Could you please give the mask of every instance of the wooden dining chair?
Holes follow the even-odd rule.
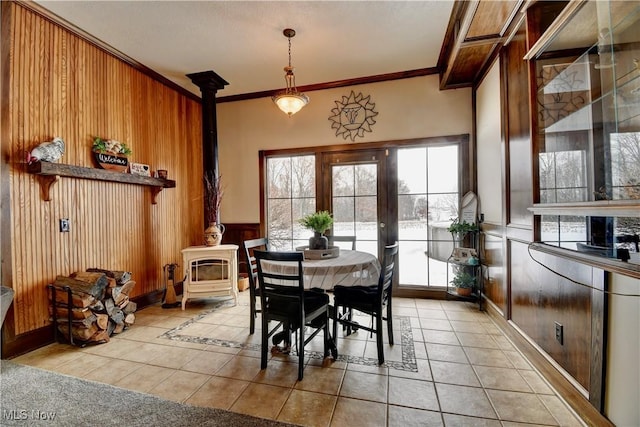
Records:
[[[344,236],[340,235],[336,236],[331,235],[326,237],[328,237],[329,245],[333,247],[335,242],[351,242],[351,250],[356,250],[356,236],[351,235],[349,236]]]
[[[389,344],[394,345],[392,319],[392,286],[396,256],[398,252],[398,241],[391,245],[385,246],[380,275],[377,285],[367,286],[344,286],[338,285],[333,288],[334,295],[333,324],[333,337],[336,347],[338,342],[337,331],[338,323],[346,326],[349,334],[350,329],[362,329],[376,334],[376,338],[379,364],[384,364],[383,329],[382,322],[386,319],[389,340]],[[359,324],[353,321],[353,310],[371,315],[375,320],[370,327]],[[383,314],[386,305],[386,318]]]
[[[255,250],[254,255],[256,259],[258,275],[261,288],[260,294],[261,302],[262,334],[261,353],[261,369],[267,369],[268,341],[279,329],[279,324],[269,330],[269,321],[281,322],[286,336],[290,338],[291,332],[297,331],[298,374],[298,381],[303,380],[304,360],[304,348],[319,332],[324,331],[324,357],[329,356],[329,297],[326,293],[305,289],[302,263],[304,256],[302,252],[274,252]],[[271,261],[279,264],[276,272],[263,264]],[[311,330],[310,336],[306,336],[307,327]]]
[[[256,238],[258,239],[247,240],[243,242],[249,281],[250,301],[250,334],[255,333],[255,321],[257,314],[261,312],[257,307],[257,301],[259,298],[260,288],[258,282],[256,260],[252,252],[257,249],[270,251],[270,246],[267,238]]]

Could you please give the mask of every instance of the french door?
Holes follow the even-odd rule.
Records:
[[[335,235],[356,235],[356,249],[368,252],[380,258],[385,245],[399,241],[399,250],[394,288],[395,295],[416,297],[441,295],[447,285],[447,260],[452,248],[451,234],[446,229],[457,214],[460,196],[473,188],[468,135],[450,137],[428,138],[395,144],[388,144],[360,149],[356,146],[333,151],[323,147],[301,150],[297,153],[274,151],[266,154],[264,189],[267,233],[273,247],[278,250],[292,250],[307,243],[310,232],[299,225],[298,218],[315,211],[327,210],[333,214],[334,226],[330,232]]]
[[[332,235],[356,235],[356,250],[372,253],[379,258],[385,245],[391,243],[393,228],[388,226],[389,214],[387,207],[392,196],[388,191],[387,174],[387,150],[368,150],[353,152],[326,153],[322,155],[322,177],[319,181],[318,194],[322,194],[322,205],[333,214],[334,222]]]
[[[317,191],[323,206],[334,215],[333,235],[356,235],[356,249],[368,252],[380,257],[386,245],[398,240],[400,245],[394,286],[398,295],[412,295],[416,292],[446,287],[447,258],[451,252],[451,235],[446,231],[451,219],[456,216],[461,189],[461,151],[458,144],[436,144],[428,146],[400,147],[389,150],[385,149],[322,154],[321,177]]]

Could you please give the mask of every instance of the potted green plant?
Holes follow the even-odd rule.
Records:
[[[479,226],[473,222],[473,224],[469,223],[465,220],[461,223],[458,217],[452,219],[452,224],[448,227],[448,231],[455,234],[461,234],[463,235],[472,232],[479,231]]]
[[[317,249],[324,250],[328,248],[328,238],[322,234],[333,225],[333,219],[331,214],[327,211],[319,211],[308,215],[307,215],[300,219],[299,222],[302,226],[313,231],[315,235],[309,239],[309,249]]]
[[[456,294],[463,296],[469,296],[471,293],[476,281],[476,277],[468,272],[461,268],[457,272],[454,278],[450,282],[456,289]]]
[[[447,230],[452,234],[455,243],[461,243],[462,241],[468,233],[479,231],[479,226],[475,223],[468,223],[466,220],[461,222],[458,217],[452,219],[452,223],[450,225]]]

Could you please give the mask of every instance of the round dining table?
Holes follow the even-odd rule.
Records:
[[[370,253],[354,250],[345,250],[341,249],[338,256],[333,258],[313,259],[306,259],[302,262],[305,288],[317,288],[325,290],[332,290],[335,285],[350,286],[367,286],[377,284],[380,273],[380,264],[376,256]],[[297,267],[287,263],[281,263],[273,261],[263,261],[262,268],[266,271],[276,273],[295,274]]]
[[[309,289],[313,288],[331,291],[336,285],[349,286],[363,286],[376,285],[379,279],[381,267],[377,257],[370,253],[354,250],[346,250],[340,249],[339,255],[333,258],[311,259],[305,259],[302,263],[304,282],[304,288]],[[262,269],[271,273],[290,274],[297,274],[297,266],[292,263],[262,260]],[[283,330],[272,337],[274,348],[282,352],[289,352],[289,345],[280,349],[277,345],[289,337],[290,331]],[[337,358],[337,349],[333,337],[329,337],[329,346],[332,354]]]

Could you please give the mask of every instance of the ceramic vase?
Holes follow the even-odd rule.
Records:
[[[225,226],[222,224],[218,224],[214,222],[205,229],[204,234],[204,244],[207,246],[216,246],[221,243],[223,234],[225,230]]]
[[[328,238],[320,233],[318,232],[314,232],[314,236],[309,239],[309,249],[316,250],[324,250],[328,249]]]

